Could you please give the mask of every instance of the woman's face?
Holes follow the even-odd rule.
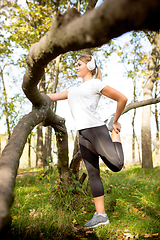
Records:
[[[84,62],[79,59],[77,63],[77,69],[76,67],[77,73],[77,77],[82,77],[82,78],[91,71],[87,68],[87,66]]]

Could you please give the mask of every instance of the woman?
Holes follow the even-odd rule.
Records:
[[[79,132],[79,141],[81,153],[82,156],[89,175],[90,185],[95,205],[96,211],[92,219],[83,226],[89,228],[96,227],[102,224],[108,224],[109,220],[104,207],[104,191],[100,176],[99,163],[99,155],[104,162],[112,171],[117,172],[122,169],[124,162],[123,152],[120,137],[121,124],[117,122],[126,105],[127,99],[123,94],[105,84],[102,80],[102,76],[99,67],[97,67],[95,59],[89,55],[79,57],[77,64],[77,76],[83,78],[83,83],[62,92],[48,95],[51,99],[51,101],[63,100],[68,98],[68,101],[72,115],[75,120],[77,128]],[[108,128],[101,119],[96,110],[101,95],[103,95],[117,101],[117,106],[115,116],[111,118],[111,125],[113,130],[110,137]]]

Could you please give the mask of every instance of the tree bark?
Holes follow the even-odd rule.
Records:
[[[145,107],[144,106],[142,113],[142,123],[141,136],[142,154],[142,168],[153,168],[152,156],[151,141],[151,130],[150,126],[151,110],[151,106],[149,105]],[[146,97],[147,98],[149,96],[145,95],[144,98]]]
[[[151,126],[150,122],[151,116],[151,107],[150,105],[144,107],[142,113],[142,122],[141,135],[142,155],[142,168],[153,168],[152,152],[151,139]],[[145,85],[143,89],[143,98],[144,100],[152,98],[152,94],[153,86],[158,77],[157,68],[157,61],[159,57],[160,51],[160,32],[155,32],[153,38],[149,37],[150,41],[152,45],[152,52],[149,59],[148,67],[149,75],[146,81]]]
[[[27,141],[28,143],[28,166],[30,169],[31,165],[31,142],[32,134],[29,134]]]
[[[68,137],[67,130],[64,132],[58,131],[58,129],[57,128],[53,128],[55,129],[57,145],[58,157],[58,171],[59,171],[62,182],[67,183],[68,177],[68,164],[69,160],[68,153]]]
[[[158,111],[157,104],[155,104],[155,115],[156,129],[156,142],[155,151],[155,155],[154,166],[157,166],[159,161],[159,142],[160,144],[159,139],[159,126],[158,115]],[[156,81],[155,88],[155,99],[157,96],[157,89],[158,81]]]
[[[72,158],[70,165],[71,175],[73,172],[76,176],[78,180],[79,177],[79,170],[80,162],[82,159],[82,158],[79,145],[79,132],[77,131],[74,143],[73,157]]]
[[[136,109],[134,109],[134,111],[132,119],[132,163],[135,164],[135,141],[136,137],[135,132],[135,123]],[[134,63],[134,72],[133,87],[133,101],[136,102],[136,67]],[[136,52],[136,48],[138,47],[135,47],[135,54]]]
[[[52,157],[52,149],[51,145],[52,141],[52,128],[51,126],[47,126],[45,130],[45,148],[44,155],[45,153],[44,167],[47,166],[48,162],[47,164],[47,158],[50,158],[51,162],[53,160]]]
[[[139,162],[138,160],[139,164],[142,164],[141,157],[140,145],[138,139],[136,135],[135,136],[137,144],[138,152],[138,158]]]
[[[4,103],[5,112],[6,122],[7,127],[8,139],[9,139],[11,135],[11,131],[10,127],[9,118],[8,103],[6,89],[5,85],[4,78],[3,70],[1,70],[1,73],[0,73],[2,81],[3,89]]]
[[[41,167],[45,166],[45,154],[43,140],[43,126],[41,122],[37,127],[37,142],[36,159],[36,167],[43,168]],[[45,93],[45,72],[40,81],[39,88],[40,93]]]
[[[39,125],[38,123],[37,130],[37,140],[36,155],[36,167],[41,168],[43,168],[44,164],[44,154],[43,139],[43,135],[42,128],[43,126],[41,122]]]
[[[134,166],[135,162],[135,141],[136,137],[135,132],[135,123],[134,125],[135,121],[136,109],[134,109],[134,114],[132,118],[132,163]]]

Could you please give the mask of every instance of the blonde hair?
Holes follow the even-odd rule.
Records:
[[[91,70],[92,76],[96,75],[95,78],[97,78],[101,80],[102,82],[102,74],[100,68],[97,66],[96,61],[95,59],[95,64],[96,66],[94,70],[93,68],[92,72]],[[90,60],[91,62],[91,58],[92,59],[90,55],[85,55],[81,56],[78,60],[80,60],[84,62],[86,65]],[[97,68],[97,72],[96,70]]]

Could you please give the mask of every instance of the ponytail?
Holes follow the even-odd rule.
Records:
[[[100,79],[102,82],[102,74],[100,68],[97,66],[96,78]]]

